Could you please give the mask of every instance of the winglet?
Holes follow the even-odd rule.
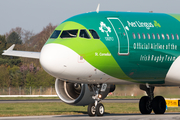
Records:
[[[15,44],[12,45],[12,46],[7,49],[7,51],[13,50],[15,46]]]
[[[99,12],[100,4],[98,4],[96,11],[98,14]]]
[[[6,50],[3,51],[5,52],[12,51],[14,49],[15,45],[14,43],[12,46],[11,46]]]

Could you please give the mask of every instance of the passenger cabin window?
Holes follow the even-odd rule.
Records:
[[[167,39],[169,40],[170,39],[169,34],[166,34]]]
[[[141,39],[141,37],[139,33],[138,34],[138,38]]]
[[[177,33],[176,35],[176,39],[179,40],[179,37]]]
[[[164,34],[161,34],[164,41],[165,37]]]
[[[60,37],[63,38],[73,38],[77,37],[77,34],[78,30],[64,30],[61,35]]]
[[[100,37],[99,36],[95,30],[89,29],[90,32],[94,39],[100,39]]]
[[[151,34],[147,33],[148,39],[150,39],[150,35]]]
[[[90,37],[87,31],[84,29],[85,30],[80,30],[80,34],[79,37],[86,38],[88,38],[89,40]]]
[[[152,35],[153,39],[155,39],[155,36],[153,32]]]
[[[51,37],[49,38],[54,39],[58,38],[59,34],[60,34],[61,30],[55,30],[51,36]]]
[[[174,40],[174,36],[175,35],[171,34],[172,40]]]
[[[142,33],[143,39],[146,39],[145,35],[146,34]]]
[[[160,39],[160,35],[158,33],[157,35],[158,39]]]
[[[136,37],[134,33],[132,33],[134,39],[136,39]]]

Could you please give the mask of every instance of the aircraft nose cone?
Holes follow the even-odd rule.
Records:
[[[67,66],[66,62],[68,58],[67,54],[68,54],[65,49],[65,46],[58,44],[48,44],[44,45],[41,51],[40,59],[40,63],[44,70],[50,74],[51,75],[55,77],[56,77],[60,74],[64,72]]]

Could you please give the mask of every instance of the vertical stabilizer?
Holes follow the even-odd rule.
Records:
[[[100,4],[98,4],[96,11],[98,14],[99,12]]]

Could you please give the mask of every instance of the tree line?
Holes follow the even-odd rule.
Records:
[[[40,65],[39,60],[35,59],[22,58],[9,56],[4,56],[2,55],[3,51],[10,47],[12,44],[16,44],[16,45],[14,49],[16,50],[27,51],[35,51],[40,52],[41,49],[55,28],[57,26],[53,26],[51,23],[44,27],[43,29],[40,33],[36,34],[35,34],[31,31],[25,30],[19,27],[14,28],[12,29],[4,35],[0,35],[0,86],[1,88],[10,87],[38,87],[40,86],[45,87],[54,86],[55,78],[54,78],[45,72]]]

